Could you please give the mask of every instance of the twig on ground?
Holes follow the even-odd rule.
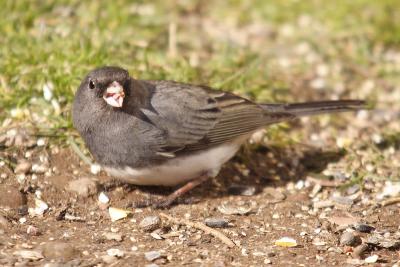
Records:
[[[203,231],[208,234],[210,234],[219,239],[229,247],[231,248],[236,246],[237,245],[226,236],[222,233],[205,225],[205,224],[198,222],[192,222],[188,220],[182,219],[174,218],[164,213],[160,213],[160,216],[165,218],[174,223],[182,225],[185,225],[199,229]]]
[[[395,204],[400,203],[400,197],[395,197],[393,198],[392,198],[385,200],[380,203],[382,207]]]

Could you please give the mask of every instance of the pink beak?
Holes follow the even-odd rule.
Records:
[[[118,82],[114,81],[109,85],[103,95],[103,99],[105,100],[107,104],[112,105],[110,106],[121,108],[123,104],[123,100],[125,96],[123,89],[123,88]]]

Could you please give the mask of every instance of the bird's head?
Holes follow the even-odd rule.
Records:
[[[80,93],[86,95],[87,101],[91,101],[90,99],[96,98],[97,99],[101,98],[109,105],[116,108],[121,108],[123,105],[124,99],[127,92],[126,90],[129,86],[130,79],[128,71],[125,70],[119,67],[105,66],[96,69],[90,72],[83,81],[79,89]]]

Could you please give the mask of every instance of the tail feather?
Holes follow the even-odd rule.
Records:
[[[355,111],[367,108],[366,102],[361,100],[334,100],[332,101],[320,101],[299,103],[287,104],[262,104],[261,106],[265,111],[267,116],[275,113],[292,115],[296,116],[304,116],[324,114],[331,113],[351,111]]]

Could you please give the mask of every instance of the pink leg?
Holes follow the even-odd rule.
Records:
[[[139,206],[152,206],[155,208],[167,208],[171,206],[177,199],[191,190],[204,182],[209,179],[209,175],[202,175],[190,181],[181,187],[176,190],[172,193],[166,197],[160,200],[155,201],[151,201],[143,203],[140,203]]]

